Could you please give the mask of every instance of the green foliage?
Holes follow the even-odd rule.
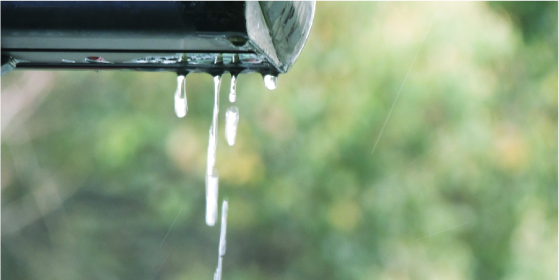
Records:
[[[538,2],[489,4],[480,2],[441,3],[319,2],[309,40],[291,71],[279,78],[279,87],[270,93],[258,74],[240,76],[237,87],[240,116],[236,146],[228,147],[224,137],[224,114],[228,101],[229,75],[224,76],[221,92],[217,156],[220,179],[220,200],[229,199],[227,246],[223,267],[223,279],[554,279],[557,275],[557,2]],[[175,73],[102,72],[12,72],[2,77],[2,277],[6,279],[211,279],[217,263],[219,226],[205,226],[204,172],[213,99],[213,83],[209,75],[193,74],[186,77],[189,112],[184,119],[175,118],[173,103]],[[411,63],[415,61],[373,154],[373,148]]]
[[[552,39],[548,42],[552,43],[553,39],[557,40],[557,13],[558,7],[556,1],[547,1],[536,4],[532,4],[528,2],[506,2],[489,2],[489,5],[499,11],[505,12],[522,31],[524,37],[527,41],[542,39],[547,40]]]

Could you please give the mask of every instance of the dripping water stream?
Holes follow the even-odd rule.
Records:
[[[217,132],[219,108],[219,93],[221,82],[221,76],[217,74],[214,78],[214,106],[212,123],[209,130],[209,140],[207,156],[206,183],[206,222],[208,226],[214,226],[217,216],[218,180],[218,173],[215,167],[217,139]]]
[[[221,75],[213,75],[214,87],[214,102],[211,126],[209,130],[209,138],[207,154],[207,162],[205,179],[206,201],[206,224],[209,226],[214,226],[216,222],[218,214],[219,173],[215,167],[216,161],[217,136],[219,109],[219,93],[222,79]],[[214,276],[214,280],[221,280],[222,272],[222,264],[226,249],[226,234],[228,205],[228,201],[224,200],[222,204],[221,222],[218,263]],[[231,146],[235,145],[236,134],[239,118],[239,110],[237,106],[231,105],[226,109],[225,118],[225,136],[227,143]],[[182,118],[187,114],[188,110],[185,85],[185,75],[178,75],[177,80],[177,88],[174,95],[175,103],[175,112],[178,117]],[[229,101],[233,104],[236,100],[236,87],[238,76],[237,74],[231,74],[231,81],[229,97]],[[277,87],[278,79],[277,75],[264,75],[264,84],[269,90],[273,90]],[[219,57],[216,57],[215,63],[219,63]],[[164,242],[169,232],[168,232],[163,241]],[[159,272],[160,267],[156,273]]]

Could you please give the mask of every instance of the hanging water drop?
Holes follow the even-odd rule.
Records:
[[[218,189],[218,171],[214,168],[210,173],[206,174],[206,222],[208,226],[212,226],[215,224],[217,217],[217,211]]]
[[[230,102],[233,103],[236,101],[236,89],[237,75],[233,75],[232,73],[231,78],[231,85],[229,97]]]
[[[177,78],[177,87],[176,91],[174,95],[175,103],[174,102],[175,107],[175,111],[176,115],[180,118],[183,118],[187,113],[188,109],[186,93],[185,84],[185,75],[179,75]]]
[[[276,89],[278,82],[278,76],[275,76],[273,75],[268,74],[264,76],[264,81],[266,88],[270,89],[268,90],[272,90]]]
[[[226,116],[225,134],[227,142],[232,147],[235,143],[235,141],[237,129],[239,118],[239,109],[235,106],[231,106],[227,108],[225,116]]]
[[[218,182],[217,170],[214,168],[216,159],[217,133],[219,106],[219,93],[221,82],[221,76],[214,76],[214,103],[212,123],[209,130],[209,141],[207,155],[206,185],[206,223],[210,226],[214,226],[217,213]]]

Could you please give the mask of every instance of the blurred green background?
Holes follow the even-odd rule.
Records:
[[[458,3],[318,2],[310,37],[292,71],[280,76],[277,90],[267,91],[259,74],[241,75],[237,87],[240,118],[236,145],[229,148],[224,137],[224,114],[228,104],[229,74],[223,76],[216,166],[220,174],[220,199],[229,198],[227,249],[223,265],[224,279],[556,279],[558,258],[557,157],[558,113],[557,2],[462,2]],[[204,172],[213,101],[213,84],[210,75],[190,74],[186,80],[190,111],[183,120],[174,115],[175,73],[13,71],[2,77],[2,151],[1,155],[2,279],[212,279],[218,259],[219,223],[212,227],[205,226]],[[418,54],[373,154],[373,147],[415,55]],[[432,21],[423,45],[419,47]]]

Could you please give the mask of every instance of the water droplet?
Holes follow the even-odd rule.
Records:
[[[218,189],[218,172],[214,167],[211,172],[207,174],[205,179],[206,183],[206,222],[208,226],[212,226],[215,224],[217,217],[217,211]]]
[[[177,88],[174,96],[175,102],[175,111],[176,115],[180,118],[182,118],[187,114],[188,110],[187,99],[186,95],[185,82],[185,75],[179,75],[177,78]]]
[[[231,85],[229,97],[230,102],[233,103],[236,101],[236,88],[237,76],[235,75],[231,75]]]
[[[209,141],[207,155],[206,185],[206,223],[210,226],[214,226],[217,215],[218,180],[217,171],[214,167],[216,159],[217,133],[219,106],[219,93],[221,82],[221,76],[214,76],[214,105],[212,123],[209,130]]]
[[[219,256],[222,257],[225,255],[226,249],[226,233],[227,223],[228,205],[228,201],[225,199],[222,203],[221,227],[220,237],[219,248]]]
[[[232,146],[235,144],[235,141],[237,129],[239,118],[239,109],[235,106],[232,106],[228,107],[225,114],[226,118],[225,133],[226,139],[229,145]]]
[[[223,64],[223,54],[218,54],[214,56],[214,64]]]
[[[264,81],[266,88],[270,89],[268,90],[272,90],[276,89],[278,82],[278,77],[276,76],[267,74],[267,75],[264,76]]]

